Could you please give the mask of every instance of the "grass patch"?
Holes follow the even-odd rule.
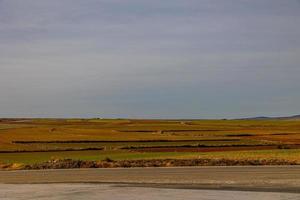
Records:
[[[61,159],[65,159],[84,160],[93,161],[104,160],[107,158],[114,160],[128,160],[151,159],[216,159],[229,159],[233,160],[250,159],[274,159],[294,161],[300,161],[300,150],[285,149],[283,150],[280,149],[276,150],[262,150],[240,151],[215,152],[204,152],[206,153],[198,152],[146,152],[142,153],[138,152],[114,151],[83,151],[61,152],[48,152],[26,153],[17,153],[1,154],[0,159],[0,163],[18,163],[31,164],[44,162],[54,158]]]

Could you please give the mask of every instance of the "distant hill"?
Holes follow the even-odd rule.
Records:
[[[300,115],[294,115],[294,116],[278,117],[267,117],[263,116],[250,118],[242,118],[239,120],[300,120]]]

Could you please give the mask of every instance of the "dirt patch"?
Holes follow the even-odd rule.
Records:
[[[20,170],[25,168],[26,167],[22,164],[18,163],[6,164],[0,163],[0,170]]]

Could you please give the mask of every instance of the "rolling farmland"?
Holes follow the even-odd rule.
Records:
[[[51,159],[71,159],[93,161],[108,159],[115,160],[165,159],[232,159],[236,160],[243,159],[279,159],[300,162],[300,120],[275,120],[271,119],[259,120],[140,120],[118,119],[1,119],[0,124],[0,163],[12,163],[31,164],[44,162]]]

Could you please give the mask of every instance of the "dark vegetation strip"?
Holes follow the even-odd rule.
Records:
[[[255,134],[250,134],[244,133],[246,134],[228,134],[225,136],[230,137],[244,137],[251,136],[255,136]]]
[[[269,135],[291,135],[300,134],[300,133],[274,133],[272,134]]]
[[[157,130],[117,130],[120,132],[139,132],[150,133],[157,132]]]
[[[224,152],[222,153],[229,151],[240,151],[259,150],[271,150],[278,149],[278,147],[274,146],[259,146],[261,147],[253,146],[250,146],[246,147],[217,147],[213,148],[209,147],[205,148],[204,147],[200,148],[162,148],[144,149],[136,149],[131,151],[142,152],[151,152],[151,153],[155,152],[159,153],[157,152]]]
[[[253,134],[243,133],[241,134],[228,134],[225,136],[230,137],[240,137],[255,136],[265,136],[276,135],[280,135],[278,136],[283,135],[287,135],[300,134],[298,133],[281,133],[265,134]]]
[[[18,169],[34,170],[39,169],[59,169],[82,168],[120,168],[143,167],[168,167],[191,166],[247,166],[251,165],[255,166],[262,165],[296,165],[300,163],[296,161],[292,161],[276,159],[243,159],[239,160],[227,159],[163,159],[141,160],[127,160],[115,161],[108,158],[106,160],[100,161],[87,161],[67,159],[59,160],[52,160],[38,164],[25,165]],[[6,165],[6,168],[9,169],[11,165]],[[4,164],[1,168],[5,168]]]
[[[209,139],[205,140],[206,139],[202,140],[129,140],[123,140],[125,141],[119,140],[114,140],[110,141],[102,140],[77,140],[53,141],[12,141],[12,143],[17,144],[42,144],[55,143],[59,144],[64,143],[62,144],[69,143],[134,143],[144,143],[163,142],[211,142],[222,142],[224,141],[229,142],[240,141],[240,139]]]
[[[207,131],[205,132],[214,131],[230,131],[228,130],[212,129],[197,129],[187,130],[189,129],[184,130],[180,130],[176,129],[177,130],[117,130],[120,132],[144,132],[148,133],[151,132],[149,133],[156,132],[198,132]]]
[[[57,152],[74,151],[84,151],[99,150],[103,150],[104,148],[100,147],[102,148],[74,148],[58,149],[53,149],[37,150],[20,150],[4,151],[0,151],[0,153],[29,153],[46,152]]]
[[[123,147],[120,149],[142,149],[150,149],[171,148],[214,148],[221,147],[219,148],[226,147],[256,147],[267,146],[274,147],[278,147],[281,145],[267,144],[231,144],[225,145],[227,144],[213,145],[199,144],[197,145],[187,145],[169,146],[135,146]]]

